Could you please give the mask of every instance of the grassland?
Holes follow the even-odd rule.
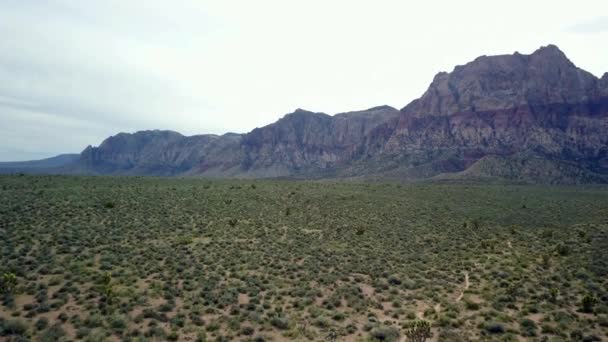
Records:
[[[535,340],[539,341],[608,340],[608,189],[604,187],[553,187],[505,185],[367,184],[276,181],[215,181],[188,179],[22,176],[0,176],[0,274],[15,274],[17,287],[3,294],[0,306],[0,339],[15,341],[37,340],[134,341],[159,340],[240,341],[325,341],[399,341],[413,323],[422,319],[432,324],[432,341],[500,340],[505,341]]]

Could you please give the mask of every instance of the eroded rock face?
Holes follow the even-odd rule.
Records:
[[[98,148],[88,147],[81,155],[79,166],[82,172],[118,174],[196,175],[220,177],[362,177],[428,178],[447,173],[466,174],[470,179],[481,169],[488,178],[490,172],[515,178],[512,172],[497,172],[498,168],[508,165],[511,156],[516,155],[520,168],[536,182],[543,177],[572,180],[577,177],[596,182],[608,176],[608,72],[600,79],[577,67],[555,46],[549,44],[528,55],[519,54],[481,57],[448,73],[438,73],[426,92],[401,110],[386,106],[331,116],[299,109],[274,123],[243,134],[185,136],[171,131],[150,131],[118,135],[108,138]],[[478,160],[501,160],[490,167],[479,168]],[[555,170],[533,171],[535,165],[555,166]],[[535,162],[526,164],[524,158],[534,158]],[[478,165],[465,173],[461,173],[472,165]]]

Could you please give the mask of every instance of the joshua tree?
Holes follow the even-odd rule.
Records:
[[[115,295],[112,284],[111,285],[112,280],[111,276],[109,272],[107,272],[103,274],[102,279],[102,294],[104,295],[106,303],[109,305],[111,305]]]
[[[555,287],[552,287],[549,292],[549,297],[551,302],[555,303],[557,300],[559,293],[559,289]]]
[[[416,320],[413,324],[405,333],[409,341],[416,342],[422,342],[426,341],[426,339],[431,337],[430,324],[429,322],[422,320]]]
[[[107,272],[103,274],[102,279],[102,284],[105,286],[109,285],[111,283],[112,277],[111,279],[111,274],[108,272]]]
[[[543,254],[542,257],[541,262],[541,266],[545,269],[549,269],[551,265],[551,256],[548,254]]]
[[[582,311],[586,313],[592,313],[593,311],[593,307],[597,304],[597,300],[593,295],[589,293],[583,297],[581,304],[582,304]]]
[[[114,297],[114,292],[113,288],[111,284],[109,284],[105,286],[103,290],[103,293],[106,299],[106,302],[111,305],[113,301]]]
[[[7,272],[2,275],[2,278],[0,284],[0,291],[4,294],[6,295],[13,294],[17,284],[17,279],[15,274],[13,273]]]

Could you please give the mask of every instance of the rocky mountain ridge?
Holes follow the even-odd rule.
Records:
[[[108,138],[98,147],[88,147],[82,152],[78,161],[62,167],[60,172],[94,174],[158,175],[178,175],[216,177],[272,178],[278,177],[317,178],[323,177],[416,180],[420,179],[489,178],[549,183],[608,182],[608,73],[599,78],[577,67],[553,44],[527,55],[519,54],[492,56],[482,56],[467,64],[455,67],[453,71],[438,73],[424,94],[400,110],[385,105],[361,111],[330,115],[298,109],[273,123],[244,134],[207,135],[185,136],[171,131],[146,131],[129,134],[122,133]]]

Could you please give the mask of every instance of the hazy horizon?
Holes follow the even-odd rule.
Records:
[[[297,108],[332,114],[385,105],[401,108],[424,92],[435,74],[466,63],[481,55],[521,53],[528,54],[542,46],[554,43],[579,67],[599,77],[608,70],[608,50],[604,46],[608,33],[608,6],[603,1],[587,1],[582,5],[544,1],[529,3],[521,1],[499,4],[480,1],[419,3],[415,5],[396,1],[365,2],[361,1],[310,2],[266,1],[254,2],[184,1],[178,6],[160,1],[92,1],[58,0],[41,3],[7,0],[0,4],[0,162],[46,158],[63,153],[78,153],[88,145],[98,145],[104,138],[117,133],[153,129],[175,130],[185,135],[234,132],[242,133],[273,122]]]

